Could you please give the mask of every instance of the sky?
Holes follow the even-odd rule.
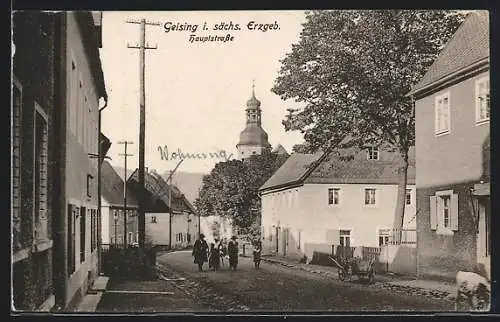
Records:
[[[235,157],[239,134],[245,128],[245,115],[246,101],[251,97],[252,83],[254,79],[256,97],[261,101],[262,117],[262,126],[268,134],[271,145],[282,144],[289,153],[293,145],[303,141],[300,132],[286,132],[281,122],[287,113],[286,109],[301,107],[295,101],[284,101],[271,91],[283,58],[298,41],[306,15],[301,11],[209,11],[183,12],[179,11],[133,12],[109,12],[103,12],[103,47],[100,52],[108,97],[108,106],[102,113],[102,132],[113,142],[108,154],[114,166],[124,166],[123,147],[118,141],[134,141],[128,148],[128,169],[135,169],[138,165],[139,118],[139,50],[126,48],[128,45],[137,47],[140,35],[140,25],[124,22],[143,18],[161,25],[146,27],[146,42],[151,48],[156,45],[158,49],[146,51],[145,83],[146,99],[146,127],[145,166],[161,173],[171,170],[177,165],[179,159],[172,159],[172,153],[180,150],[184,153],[212,153],[224,150],[227,156]],[[185,159],[177,171],[209,173],[217,162],[224,161],[220,158]],[[227,42],[190,42],[190,36],[193,32],[197,36],[225,36],[229,33],[234,39]],[[196,31],[174,30],[167,32],[165,27],[179,24],[198,25]],[[280,28],[269,30],[249,30],[247,26],[252,20],[257,24],[271,24]],[[240,26],[241,30],[225,31],[212,31],[215,25],[232,23]],[[162,158],[158,147],[162,147],[165,157],[165,145],[168,150],[169,161]],[[202,30],[205,22],[208,30]]]

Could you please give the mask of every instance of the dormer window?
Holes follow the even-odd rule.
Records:
[[[379,160],[379,151],[377,147],[369,147],[367,153],[367,159],[370,160]]]

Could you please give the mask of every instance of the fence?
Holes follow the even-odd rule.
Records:
[[[416,248],[405,245],[394,245],[388,244],[381,247],[368,247],[362,246],[352,247],[337,245],[331,245],[331,252],[319,251],[314,251],[310,263],[325,266],[337,266],[329,257],[333,257],[338,262],[356,257],[366,260],[373,259],[375,263],[374,268],[376,273],[385,273],[389,271],[394,273],[407,274],[411,275],[416,274]]]

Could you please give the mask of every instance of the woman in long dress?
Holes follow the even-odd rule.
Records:
[[[198,265],[198,270],[201,271],[203,270],[203,264],[208,261],[208,245],[204,238],[204,234],[200,234],[198,239],[195,242],[193,248],[192,254],[194,257],[194,263]]]

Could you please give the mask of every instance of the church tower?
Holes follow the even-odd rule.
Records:
[[[238,159],[244,159],[249,157],[252,155],[260,155],[263,151],[272,149],[268,141],[268,135],[261,126],[261,111],[260,107],[261,103],[255,96],[254,84],[252,84],[252,95],[246,104],[246,127],[240,134],[240,139],[236,147],[238,151]]]

